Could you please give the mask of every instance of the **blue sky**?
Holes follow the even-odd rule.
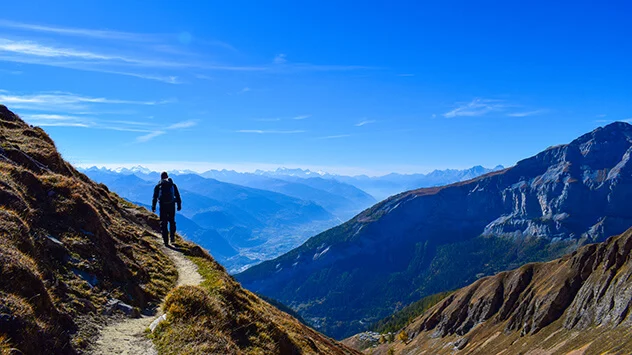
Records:
[[[160,168],[229,168],[243,170],[283,166],[319,169],[342,173],[426,172],[436,168],[463,168],[475,165],[510,165],[550,146],[566,142],[612,120],[632,120],[632,40],[632,26],[628,17],[632,7],[623,1],[479,1],[364,1],[224,1],[139,2],[113,1],[26,1],[5,3],[0,18],[0,102],[49,132],[66,159],[81,165],[127,166],[140,164]]]

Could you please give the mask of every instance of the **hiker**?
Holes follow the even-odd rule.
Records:
[[[160,204],[160,209],[159,216],[162,235],[165,246],[169,246],[169,235],[171,243],[175,242],[176,225],[175,221],[176,203],[177,205],[177,211],[181,211],[181,198],[177,186],[170,177],[169,179],[167,172],[161,172],[161,181],[155,186],[153,195],[152,206],[152,212],[155,212],[157,200]],[[168,229],[168,223],[170,228]]]

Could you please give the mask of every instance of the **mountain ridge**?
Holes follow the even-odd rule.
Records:
[[[248,288],[281,301],[295,309],[311,324],[331,335],[341,338],[361,330],[364,324],[371,323],[395,311],[398,304],[406,305],[424,296],[464,286],[483,276],[517,267],[526,262],[551,260],[590,242],[601,241],[607,236],[621,233],[632,225],[632,214],[626,206],[632,191],[629,157],[632,150],[632,125],[616,123],[590,132],[568,144],[548,149],[509,168],[446,186],[414,190],[399,194],[377,204],[346,223],[311,238],[300,247],[276,259],[261,264],[235,276]],[[345,308],[343,304],[352,303],[354,307]]]
[[[617,353],[626,354],[632,352],[632,340],[628,335],[632,327],[632,314],[629,310],[632,305],[632,228],[618,236],[614,236],[601,243],[587,245],[570,254],[546,263],[532,263],[482,279],[455,292],[414,320],[402,330],[408,339],[405,344],[396,344],[397,351],[404,354],[414,351],[427,351],[436,354],[488,354],[503,350],[513,353],[520,351],[547,354],[558,353],[562,354],[580,350],[585,354]],[[373,354],[387,354],[390,346],[382,345],[372,350]]]

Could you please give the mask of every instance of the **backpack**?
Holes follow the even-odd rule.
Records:
[[[175,201],[175,190],[173,182],[172,182],[170,178],[168,181],[161,182],[159,190],[158,199],[161,203],[174,203]]]

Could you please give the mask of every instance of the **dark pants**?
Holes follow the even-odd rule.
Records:
[[[175,207],[175,203],[160,203],[160,222],[162,235],[164,243],[167,244],[169,241],[169,234],[171,238],[171,242],[175,241],[176,226],[175,219],[176,208]],[[168,229],[168,223],[170,228]]]

